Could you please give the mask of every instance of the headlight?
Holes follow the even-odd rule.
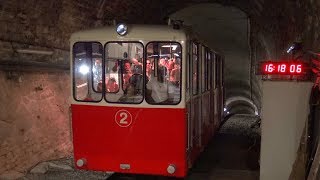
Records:
[[[117,33],[122,36],[123,36],[127,34],[127,29],[128,29],[126,24],[120,23],[122,24],[118,24],[116,28]]]

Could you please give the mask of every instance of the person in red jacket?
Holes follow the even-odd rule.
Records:
[[[119,86],[114,78],[110,78],[106,84],[106,92],[118,92],[119,88]]]

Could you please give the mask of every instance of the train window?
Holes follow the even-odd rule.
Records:
[[[191,66],[192,49],[192,45],[191,41],[187,44],[188,46],[188,51],[186,63],[186,73],[185,71],[186,77],[186,96],[187,96],[186,100],[190,99],[192,91],[191,93]]]
[[[108,42],[105,47],[105,97],[107,102],[115,103],[138,104],[143,101],[143,45],[139,42]]]
[[[223,58],[221,57],[219,64],[220,71],[219,72],[220,75],[219,82],[220,87],[224,86],[223,85],[223,77],[224,79],[223,74]]]
[[[211,60],[212,58],[211,64],[212,70],[211,74],[212,80],[211,79],[212,84],[212,88],[215,89],[216,88],[216,84],[214,83],[216,83],[215,79],[216,67],[215,69],[216,65],[215,67],[216,61],[216,56],[218,56],[214,53],[212,53],[212,57]]]
[[[180,44],[175,42],[149,42],[146,47],[146,54],[147,58],[145,68],[146,66],[146,79],[145,84],[146,98],[146,102],[150,104],[162,104],[171,105],[178,104],[181,99],[181,72],[182,52],[182,48]]]
[[[210,90],[211,88],[211,64],[210,66],[211,60],[211,53],[208,49],[207,51],[207,64],[206,62],[207,71],[206,75],[207,79],[207,90]]]
[[[215,83],[214,79],[214,75],[215,71],[214,66],[215,53],[213,52],[211,52],[211,61],[210,62],[211,72],[210,77],[211,75],[211,82],[210,80],[211,85],[211,89],[214,89],[214,81]]]
[[[224,63],[225,65],[224,57],[223,57],[221,62],[222,64],[222,71],[221,69],[222,73],[222,80],[221,78],[222,83],[221,83],[223,87],[224,85],[224,65],[225,67]]]
[[[206,71],[205,67],[206,59],[206,48],[203,46],[201,46],[201,64],[200,62],[201,66],[201,91],[203,94],[206,90]]]
[[[217,54],[215,61],[216,59],[215,64],[215,87],[218,88],[219,86],[219,82],[220,72],[220,68],[219,64],[220,60],[220,56],[218,55]]]
[[[193,91],[193,95],[197,95],[198,94],[199,84],[199,70],[198,53],[198,45],[194,43],[192,45],[192,81]]]
[[[75,100],[80,101],[89,101],[96,102],[101,101],[102,97],[101,90],[99,84],[102,80],[102,59],[103,49],[101,44],[97,42],[76,42],[73,47],[73,96]]]

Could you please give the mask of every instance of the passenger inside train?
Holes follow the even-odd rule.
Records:
[[[176,43],[156,43],[149,43],[147,46],[148,51],[146,65],[146,77],[148,78],[146,81],[146,101],[151,104],[174,104],[179,103],[181,98],[180,89],[180,79],[181,69],[180,67],[181,59],[177,57],[181,57],[181,46]],[[151,66],[153,65],[152,61],[157,66]],[[150,67],[149,63],[150,61]]]
[[[131,69],[131,62],[127,60],[125,60],[124,62],[123,60],[122,76],[122,78],[123,82],[122,87],[124,91],[126,90],[128,85],[129,85],[129,81],[130,77],[134,74],[133,73]]]
[[[106,92],[109,92],[114,93],[119,91],[119,86],[116,81],[114,77],[112,77],[108,79],[106,85]]]
[[[172,63],[173,65],[173,67],[169,74],[170,74],[169,79],[170,82],[175,85],[178,86],[180,85],[180,74],[181,70],[180,63],[180,59],[173,59]]]
[[[151,63],[151,61],[152,60],[148,59],[146,61],[146,82],[150,80],[152,71],[152,67],[153,67]]]

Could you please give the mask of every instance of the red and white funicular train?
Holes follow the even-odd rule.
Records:
[[[147,174],[183,177],[187,175],[188,170],[215,132],[219,126],[223,112],[224,101],[223,80],[223,57],[210,48],[185,28],[176,29],[170,26],[150,25],[121,25],[82,31],[72,34],[71,39],[71,61],[72,95],[71,105],[74,153],[74,158],[77,168],[81,169],[127,173]]]

